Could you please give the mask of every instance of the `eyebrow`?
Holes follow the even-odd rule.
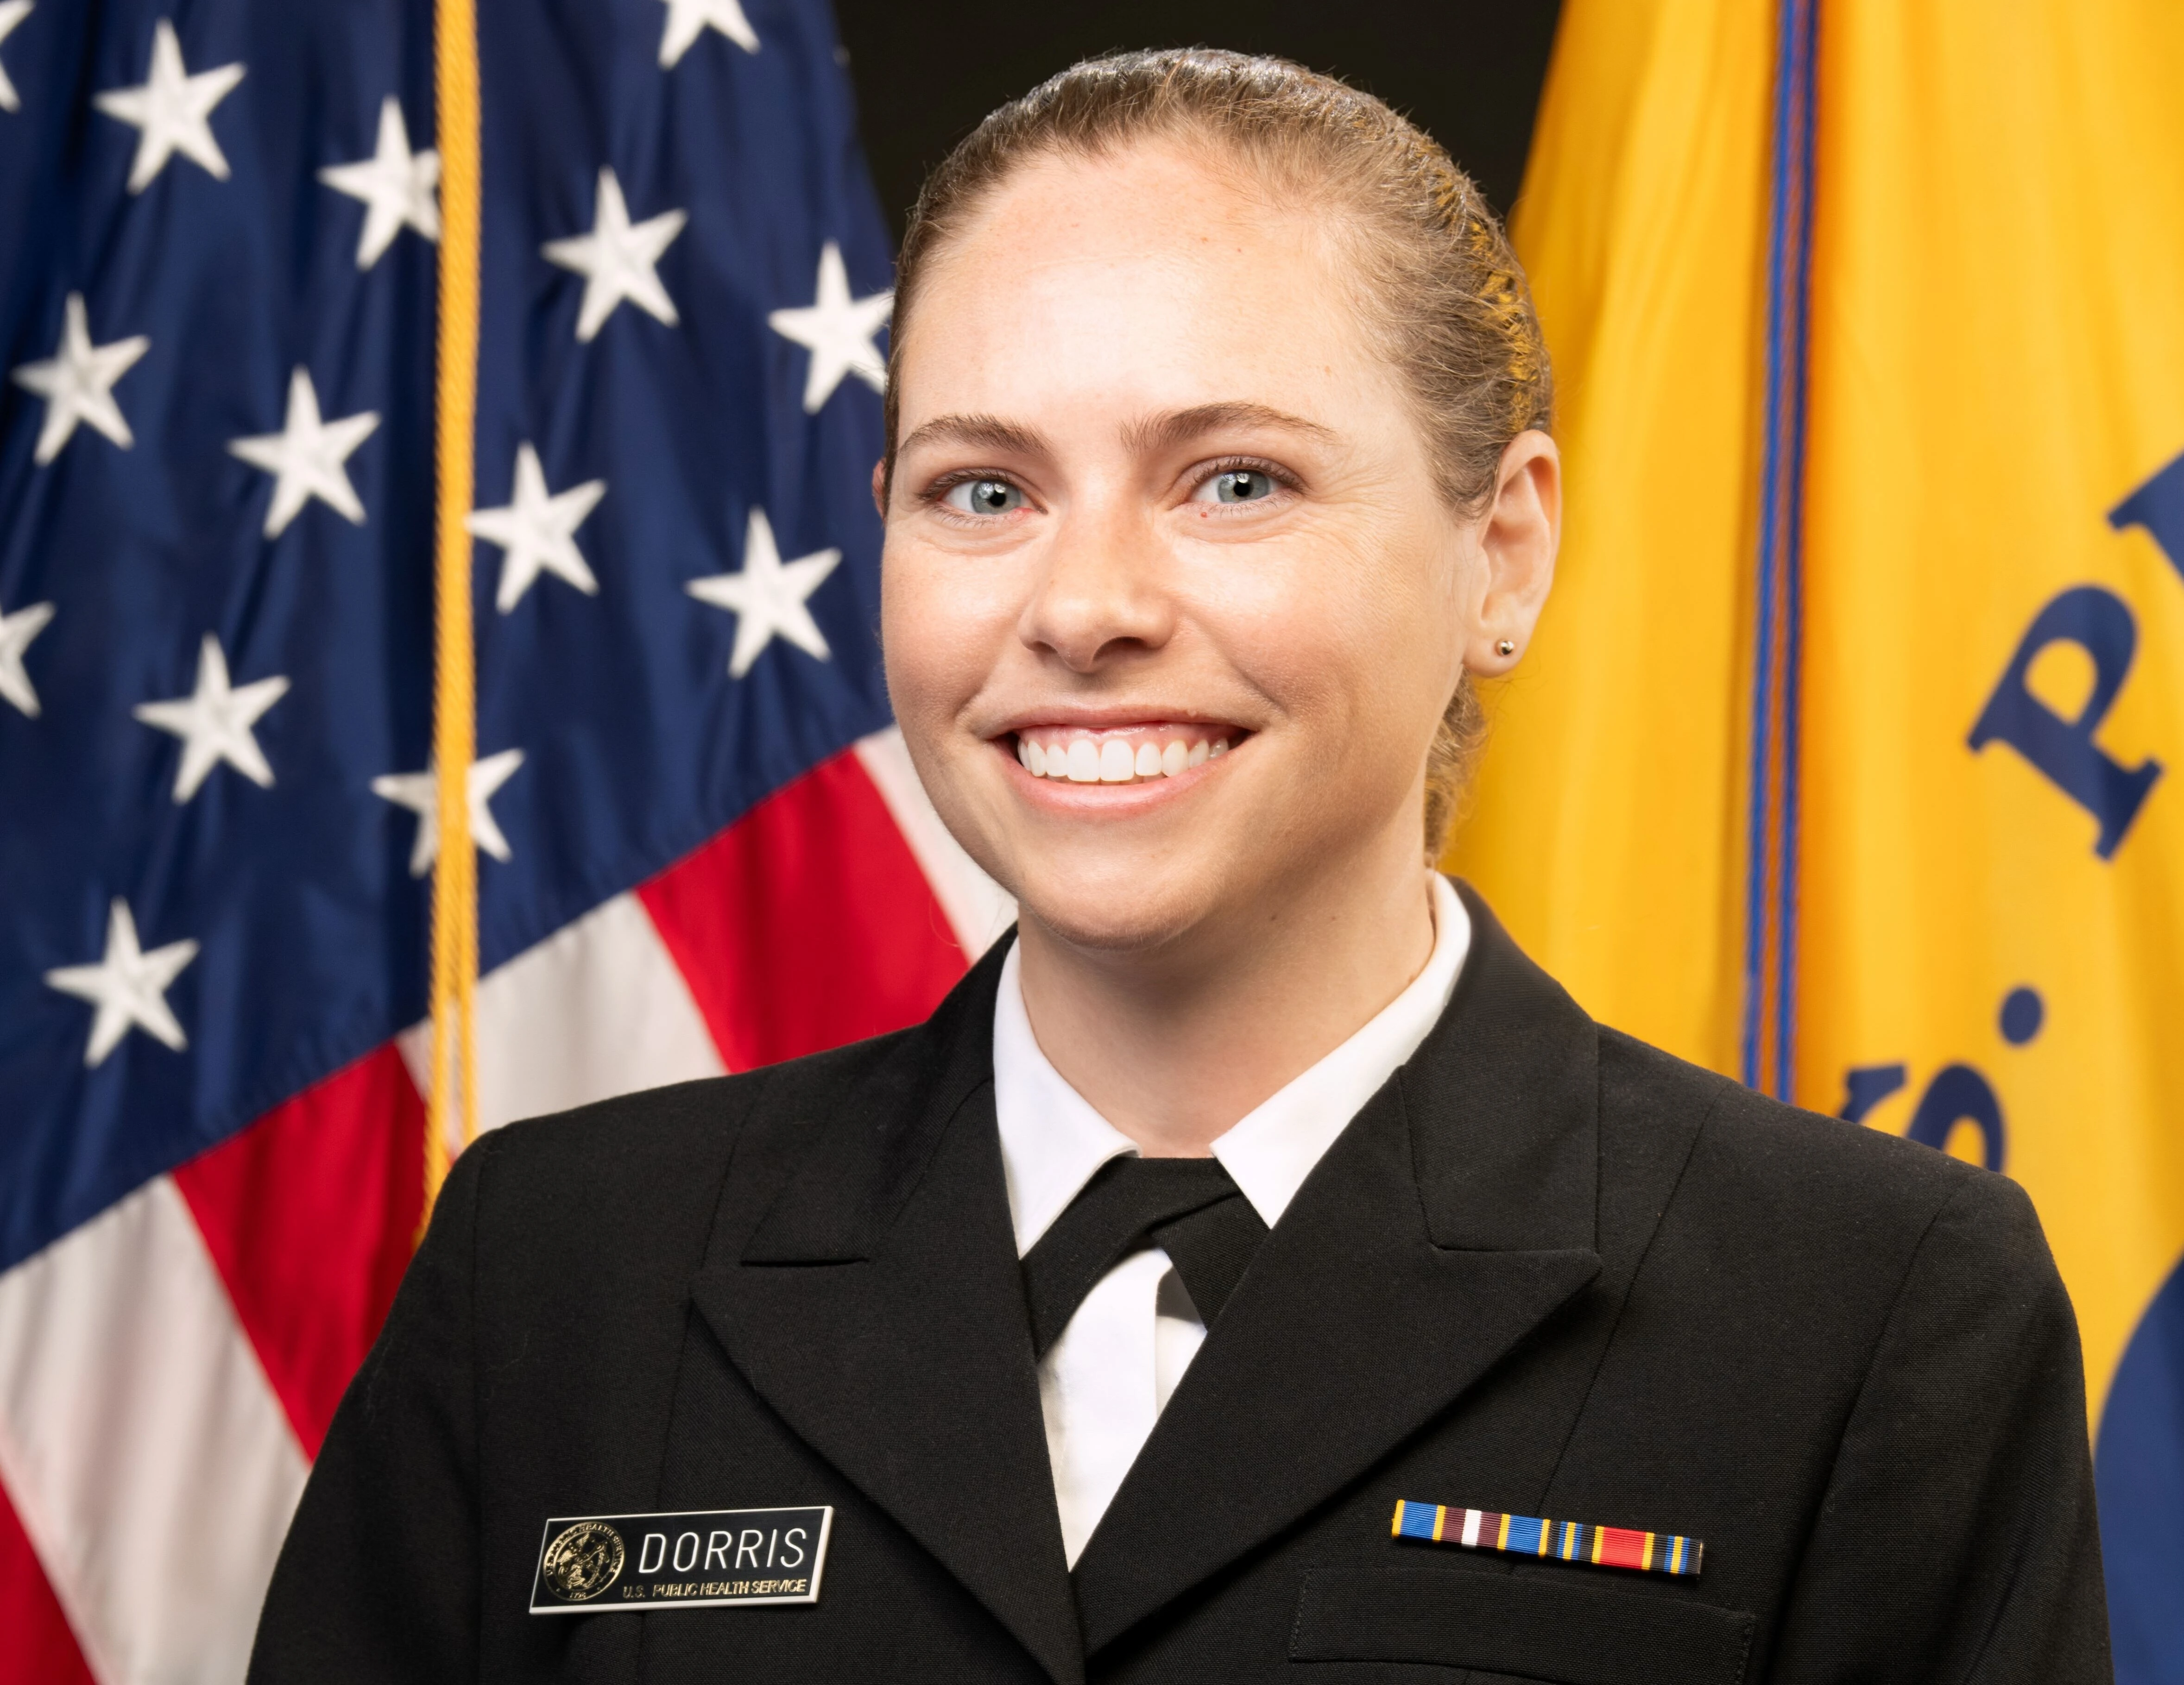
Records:
[[[898,455],[923,446],[942,444],[977,447],[1013,454],[1036,455],[1047,453],[1050,448],[1043,437],[1035,430],[988,414],[947,414],[922,424],[905,438],[898,448]]]

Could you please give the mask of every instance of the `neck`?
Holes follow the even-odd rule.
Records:
[[[1435,945],[1430,880],[1414,844],[1379,860],[1352,861],[1302,886],[1264,893],[1254,904],[1150,952],[1096,952],[1071,946],[1026,912],[1020,925],[1020,976],[1028,1014],[1040,1048],[1063,1078],[1148,1157],[1206,1157],[1215,1138],[1343,1043],[1395,999],[1426,965]]]

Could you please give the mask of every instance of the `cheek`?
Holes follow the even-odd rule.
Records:
[[[883,551],[882,570],[882,648],[885,671],[894,712],[905,727],[928,712],[931,699],[948,689],[950,676],[946,670],[947,640],[934,637],[933,581],[891,542]]]
[[[1318,542],[1284,567],[1246,570],[1223,592],[1218,616],[1227,622],[1231,656],[1259,689],[1305,734],[1318,740],[1318,751],[1357,765],[1367,745],[1386,745],[1385,759],[1403,759],[1414,737],[1424,748],[1456,681],[1462,652],[1449,592],[1410,547],[1358,538],[1345,542]]]
[[[888,682],[896,713],[908,730],[916,721],[939,726],[978,692],[989,678],[1014,620],[1014,605],[1000,588],[1000,570],[957,557],[938,556],[911,543],[889,539],[883,553],[882,642]]]

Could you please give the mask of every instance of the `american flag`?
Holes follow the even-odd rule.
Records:
[[[0,1682],[238,1680],[266,1579],[310,1460],[406,1262],[421,1210],[428,881],[437,844],[432,778],[436,280],[442,231],[432,0],[0,0]],[[479,1122],[486,1126],[633,1088],[788,1057],[921,1018],[1009,915],[1006,903],[939,827],[890,723],[877,648],[879,526],[871,502],[891,254],[862,167],[833,19],[817,0],[479,0],[482,208],[473,512],[477,751],[465,787],[480,865]]]

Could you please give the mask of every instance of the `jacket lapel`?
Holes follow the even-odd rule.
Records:
[[[1073,1577],[1088,1654],[1343,1489],[1451,1402],[1598,1274],[1596,1032],[1590,1020],[1521,953],[1468,889],[1474,942],[1451,1008],[1412,1060],[1364,1108],[1315,1171],[1256,1256],[1078,1562]]]
[[[928,1068],[844,1094],[781,1193],[740,1245],[732,1235],[692,1283],[693,1299],[745,1379],[796,1432],[889,1514],[999,1618],[1061,1685],[1084,1680],[1083,1651],[1061,1543],[993,1109],[989,1026],[1000,951],[995,949],[912,1042],[928,1054]]]

